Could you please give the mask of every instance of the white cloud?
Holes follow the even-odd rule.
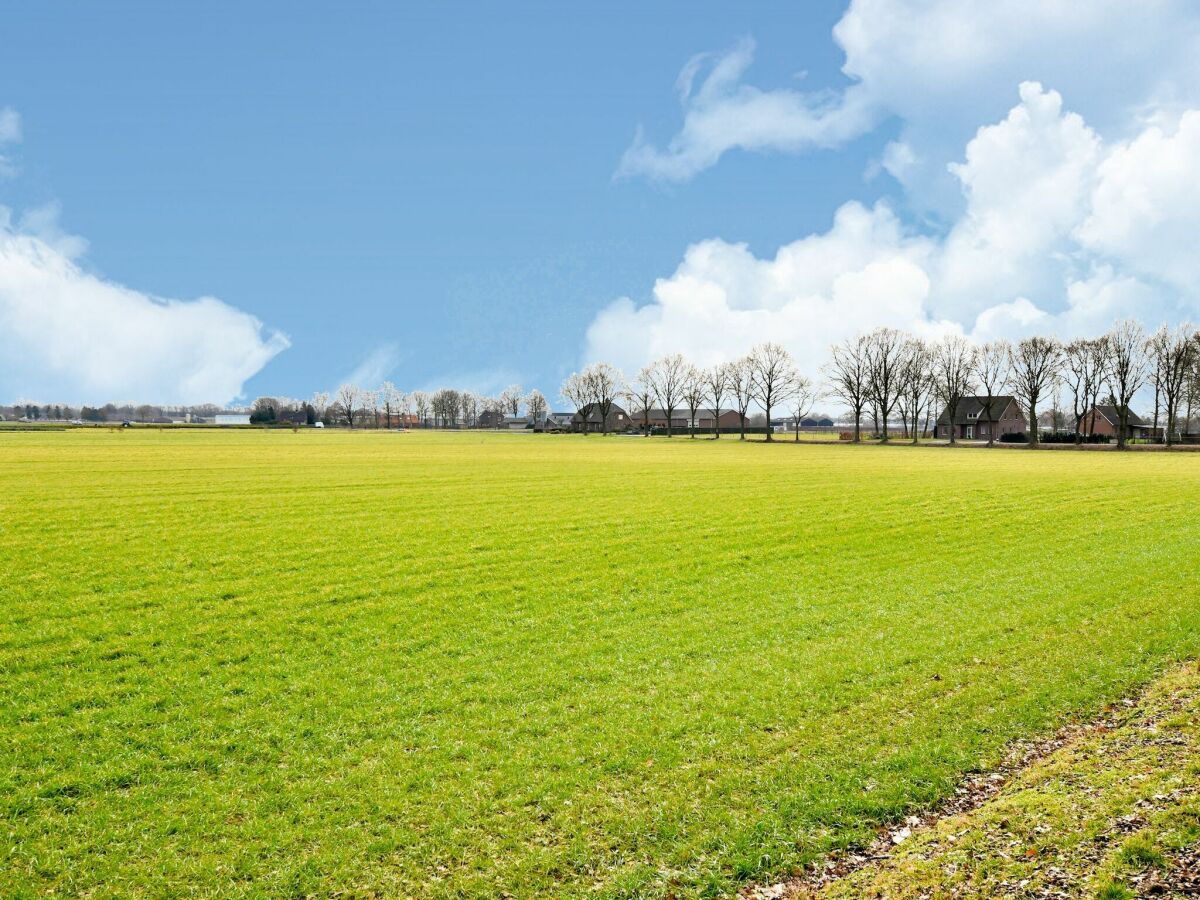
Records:
[[[841,206],[830,229],[786,245],[771,259],[758,259],[744,246],[709,239],[689,247],[676,273],[655,283],[653,302],[641,307],[623,297],[597,315],[587,335],[586,358],[612,360],[630,371],[664,352],[683,351],[701,365],[738,356],[753,344],[768,339],[786,344],[809,369],[826,356],[829,344],[859,331],[886,324],[926,334],[959,329],[977,338],[1017,337],[1036,331],[1067,337],[1106,330],[1115,319],[1135,315],[1150,323],[1200,315],[1200,264],[1192,248],[1200,221],[1200,110],[1161,114],[1132,137],[1106,142],[1081,116],[1064,109],[1062,96],[1031,81],[1019,86],[1019,102],[999,122],[980,128],[966,146],[964,161],[945,166],[960,190],[962,213],[940,237],[906,228],[884,202],[869,210],[856,202]]]
[[[1200,110],[1189,110],[1165,126],[1153,124],[1133,139],[1114,148],[1101,164],[1090,216],[1079,226],[1078,237],[1087,247],[1107,255],[1138,272],[1167,281],[1182,291],[1194,290],[1200,279],[1200,256],[1196,251],[1196,237],[1200,232]]]
[[[153,297],[84,271],[76,259],[87,244],[60,232],[53,208],[35,211],[14,224],[10,212],[0,207],[0,329],[6,350],[0,358],[0,384],[9,395],[81,402],[132,400],[166,403],[227,402],[241,395],[243,384],[289,343],[279,332],[266,333],[258,319],[211,297],[185,301]]]
[[[1077,114],[1063,112],[1061,95],[1029,81],[1019,86],[1020,101],[1001,122],[981,128],[966,147],[966,160],[947,167],[961,185],[966,208],[948,235],[940,259],[935,307],[943,313],[970,317],[995,303],[997,298],[1062,292],[1063,256],[1071,252],[1069,235],[1085,214],[1093,185],[1101,141]]]
[[[815,146],[835,146],[864,132],[876,118],[863,93],[853,89],[842,94],[798,91],[787,89],[764,91],[741,82],[742,76],[754,57],[754,41],[746,37],[725,54],[696,56],[686,64],[677,81],[684,112],[684,126],[663,151],[647,142],[640,128],[619,164],[617,178],[642,175],[665,180],[684,180],[711,166],[729,149],[796,151]],[[707,67],[707,73],[695,90],[695,80]]]
[[[617,174],[687,180],[734,148],[791,152],[838,144],[864,134],[890,115],[902,122],[901,140],[916,157],[897,177],[920,190],[915,200],[937,206],[940,192],[954,188],[940,163],[962,144],[982,118],[991,118],[1007,106],[1013,85],[1032,78],[1057,87],[1093,122],[1105,130],[1137,108],[1200,103],[1200,11],[1187,0],[1153,0],[1137,5],[1122,0],[1007,0],[1001,4],[955,0],[853,0],[832,34],[846,55],[842,71],[852,82],[840,92],[805,92],[785,88],[760,90],[742,79],[753,57],[754,43],[746,39],[722,56],[693,58],[680,75],[684,124],[663,149],[639,136],[623,157]],[[695,93],[690,88],[706,65],[710,72]]]
[[[373,349],[340,384],[348,383],[367,388],[375,388],[388,378],[400,360],[400,353],[398,345],[394,343],[386,343]]]
[[[829,232],[804,238],[780,249],[773,259],[758,259],[743,245],[711,240],[691,246],[674,274],[655,283],[654,302],[638,309],[628,297],[614,302],[597,316],[587,333],[587,358],[611,360],[630,373],[660,354],[682,350],[697,364],[708,365],[740,356],[756,344],[770,339],[787,345],[808,368],[826,356],[830,343],[847,335],[879,325],[889,325],[932,336],[957,329],[951,322],[933,320],[926,311],[931,284],[927,273],[933,242],[905,235],[894,213],[884,203],[869,209],[855,202],[839,208]]]

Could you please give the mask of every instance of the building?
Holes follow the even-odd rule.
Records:
[[[1113,405],[1095,405],[1082,419],[1081,426],[1085,434],[1103,435],[1115,438],[1118,434],[1120,421],[1119,408]],[[1154,430],[1152,426],[1131,410],[1126,407],[1127,418],[1125,438],[1146,439],[1152,437]]]
[[[960,399],[955,410],[954,421],[950,421],[949,407],[943,410],[936,423],[936,437],[950,439],[953,432],[954,439],[971,440],[982,440],[997,439],[1006,434],[1025,434],[1028,424],[1015,397],[1005,395],[991,397],[990,416],[987,411],[988,403],[987,397],[969,396]]]
[[[740,427],[741,417],[737,410],[723,408],[715,414],[713,408],[699,408],[696,412],[695,428],[701,430],[711,430],[715,427],[720,428],[736,429]],[[650,427],[656,429],[666,428],[667,424],[666,410],[659,408],[651,408],[648,412],[636,411],[630,415],[635,427],[642,428],[648,417]],[[674,430],[687,430],[689,426],[691,410],[683,406],[672,411],[670,427]]]
[[[506,430],[521,431],[526,430],[532,427],[531,421],[528,417],[520,416],[504,416],[501,421],[498,427]]]
[[[214,418],[214,424],[222,426],[243,425],[250,425],[250,413],[217,413]]]
[[[547,432],[563,432],[572,430],[572,421],[574,414],[569,412],[552,412],[547,415],[542,424],[542,429]]]
[[[609,410],[606,421],[601,415],[598,405],[593,403],[587,405],[573,415],[571,421],[571,430],[578,432],[620,432],[628,430],[634,425],[628,413],[620,406],[614,403]]]
[[[478,415],[476,422],[478,428],[500,428],[502,422],[505,417],[505,413],[501,410],[495,409],[486,409]]]

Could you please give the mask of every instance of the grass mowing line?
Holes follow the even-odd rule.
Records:
[[[962,772],[995,762],[1009,742],[1092,712],[1174,660],[1199,652],[1200,619],[1176,560],[1196,557],[1200,535],[1187,525],[1200,495],[1191,460],[1177,455],[946,454],[812,446],[782,453],[739,442],[562,437],[163,431],[0,435],[0,569],[7,572],[0,623],[0,822],[8,839],[0,863],[0,893],[87,892],[251,895],[348,891],[445,896],[722,894],[770,873],[786,873],[952,791]]]

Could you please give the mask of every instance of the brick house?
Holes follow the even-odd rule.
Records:
[[[1017,400],[1011,396],[992,396],[989,416],[987,397],[968,396],[960,399],[955,410],[954,421],[950,421],[949,406],[943,410],[936,423],[936,437],[950,439],[952,431],[955,439],[968,440],[987,440],[1007,434],[1017,434],[1027,432],[1028,424]]]
[[[1086,414],[1081,422],[1081,427],[1085,433],[1110,436],[1114,438],[1118,435],[1120,418],[1118,407],[1113,405],[1096,405]],[[1126,408],[1127,417],[1126,426],[1126,438],[1150,438],[1154,432],[1152,426],[1131,410]]]
[[[634,426],[628,413],[620,406],[614,403],[609,410],[606,424],[604,421],[597,404],[588,404],[572,416],[571,423],[571,430],[577,432],[623,432]]]

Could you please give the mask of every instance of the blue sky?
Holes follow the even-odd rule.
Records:
[[[1064,8],[989,22],[982,5],[872,0],[858,3],[687,4],[257,4],[231,5],[15,3],[6,8],[6,47],[0,58],[0,107],[17,117],[19,134],[0,135],[0,204],[9,209],[10,263],[53,249],[67,286],[22,268],[6,282],[0,258],[0,321],[19,347],[0,368],[0,394],[67,400],[196,399],[198,393],[309,395],[354,374],[411,388],[450,384],[492,392],[515,380],[552,394],[572,368],[603,355],[629,368],[662,350],[681,349],[704,362],[782,329],[803,359],[838,335],[837,321],[1012,335],[1028,325],[1068,333],[1120,312],[1165,318],[1190,313],[1189,269],[1163,257],[1163,234],[1115,236],[1099,215],[1103,160],[1135,150],[1149,127],[1173,141],[1192,105],[1195,17],[1185,4],[1152,4],[1137,16],[1109,3],[1077,15]],[[45,350],[38,336],[62,330],[111,299],[118,307],[90,331],[114,351],[80,362],[70,349]],[[1004,209],[1005,177],[1088,193],[1078,210]],[[970,172],[948,175],[981,127],[999,128],[1022,105],[1034,111],[1034,134],[1016,150],[1001,132]],[[1038,270],[977,300],[961,271]],[[914,62],[900,48],[922,15],[950,35]],[[788,248],[800,259],[843,260],[837,270],[778,286]],[[110,287],[180,301],[179,319],[121,305]],[[1060,213],[1064,224],[1016,256],[996,228],[1022,233]],[[1082,319],[1071,289],[1121,294]],[[164,349],[146,365],[124,369],[136,348],[151,340]],[[1003,153],[1044,161],[1038,172],[1013,172]],[[698,53],[690,95],[680,98],[676,82]],[[62,319],[20,318],[61,300]],[[622,164],[640,125],[647,154]],[[182,308],[201,296],[220,299],[205,310]],[[1182,140],[1167,150],[1194,162]]]

